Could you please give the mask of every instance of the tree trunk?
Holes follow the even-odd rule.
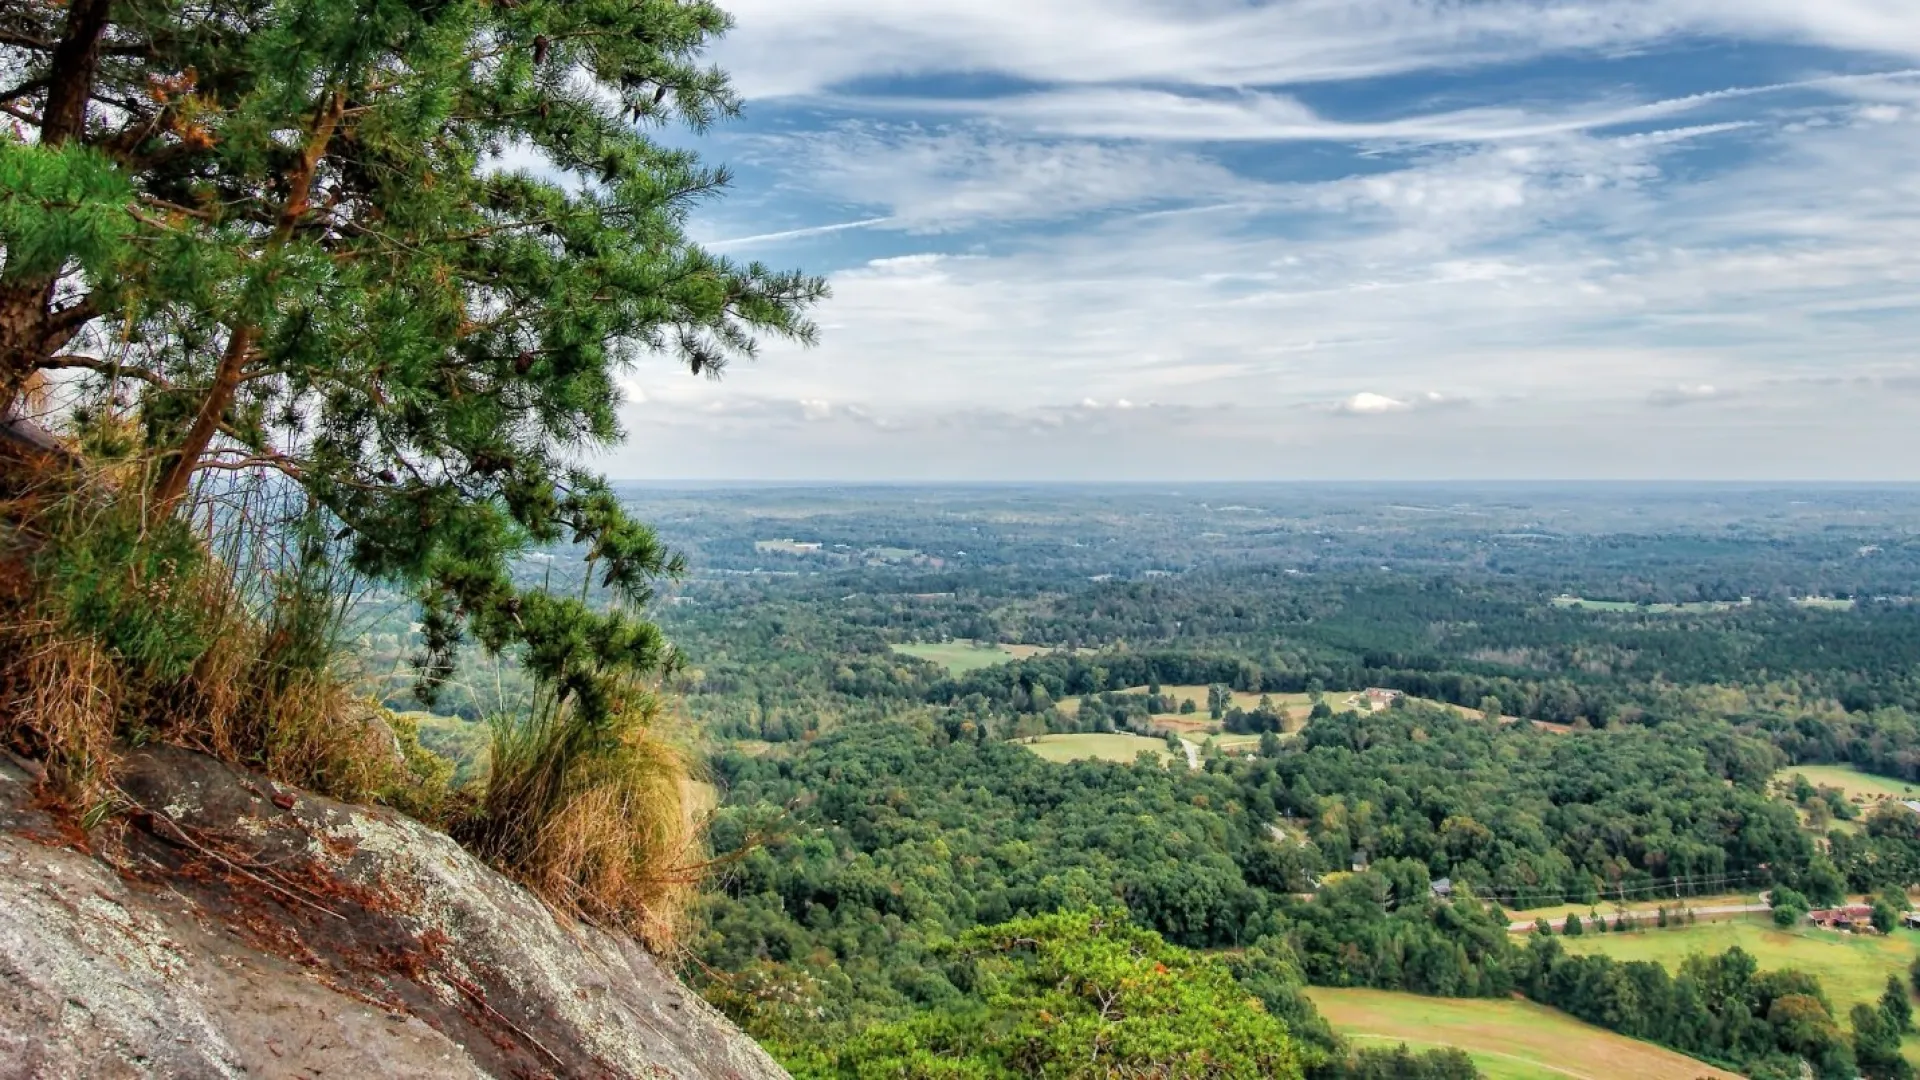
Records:
[[[242,326],[234,330],[216,372],[214,381],[176,455],[160,478],[153,492],[152,515],[156,519],[170,515],[187,492],[193,473],[218,430],[222,417],[236,394],[247,359],[253,349],[256,332],[254,327]]]
[[[40,137],[43,145],[56,146],[84,133],[87,105],[91,97],[100,58],[101,40],[109,20],[110,0],[72,0],[64,36],[53,50],[48,95],[43,113]]]
[[[227,347],[194,421],[178,451],[154,487],[150,513],[156,518],[172,514],[186,493],[192,477],[236,395],[247,363],[261,334],[258,326],[242,323],[233,327]],[[345,93],[335,90],[316,118],[301,157],[289,177],[289,193],[266,249],[270,252],[287,243],[310,208],[311,191],[322,157],[345,113]]]
[[[52,50],[47,97],[41,118],[40,143],[56,147],[83,134],[100,58],[102,37],[109,21],[111,0],[72,0],[62,38]],[[0,287],[0,417],[11,415],[21,390],[48,353],[55,277],[50,276],[10,281]]]

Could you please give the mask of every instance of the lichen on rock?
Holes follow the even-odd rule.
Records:
[[[93,852],[79,850],[76,836],[33,808],[31,776],[0,760],[0,1080],[78,1077],[714,1077],[765,1080],[786,1076],[775,1062],[631,940],[582,925],[564,925],[532,895],[480,863],[447,837],[392,811],[341,804],[275,786],[257,776],[186,751],[159,748],[131,756],[120,781],[129,801],[126,813],[98,831]]]

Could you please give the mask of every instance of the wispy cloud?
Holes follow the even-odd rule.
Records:
[[[739,237],[711,240],[705,243],[706,247],[720,250],[758,244],[764,244],[824,235],[851,230],[879,227],[893,223],[893,219],[888,217],[870,217],[857,220],[771,232]]]
[[[917,0],[912,4],[851,0],[735,0],[728,6],[740,23],[720,54],[751,97],[815,94],[861,79],[935,72],[995,72],[1033,83],[1099,85],[1133,82],[1230,88],[1300,84],[1512,64],[1569,53],[1610,54],[1645,48],[1686,35],[1728,35],[1754,40],[1847,49],[1888,58],[1920,58],[1920,29],[1906,0],[1483,0],[1473,5],[1426,0],[1280,0],[1263,4],[1188,0]]]
[[[795,471],[946,475],[1126,475],[1243,467],[1249,475],[1407,470],[1490,476],[1515,468],[1583,475],[1794,471],[1794,452],[1838,470],[1868,441],[1916,444],[1900,382],[1920,373],[1920,73],[1920,10],[1905,0],[1497,0],[1061,0],[1044,4],[949,0],[737,0],[741,26],[722,57],[756,101],[721,150],[741,168],[743,198],[698,226],[724,250],[789,260],[831,273],[835,299],[820,312],[825,344],[809,352],[775,344],[720,385],[647,379],[633,431],[674,430],[719,459],[757,447]]]

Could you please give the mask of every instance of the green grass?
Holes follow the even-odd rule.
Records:
[[[1127,734],[1056,734],[1041,736],[1024,744],[1028,749],[1050,761],[1061,762],[1091,759],[1130,763],[1144,750],[1165,759],[1171,754],[1164,740]]]
[[[1528,909],[1508,909],[1509,918],[1514,921],[1559,920],[1576,913],[1585,921],[1591,913],[1605,917],[1610,927],[1616,915],[1624,908],[1632,919],[1657,918],[1658,909],[1662,907],[1673,909],[1683,905],[1697,909],[1758,903],[1764,902],[1758,893],[1727,893],[1708,896],[1691,896],[1680,899],[1669,897],[1633,901],[1617,906],[1611,900],[1595,904],[1564,904]]]
[[[1189,714],[1169,713],[1164,715],[1177,719],[1208,721],[1207,704],[1208,687],[1204,685],[1162,685],[1161,695],[1176,702],[1193,701],[1197,711]],[[1283,710],[1297,723],[1305,720],[1311,708],[1311,696],[1305,693],[1272,693],[1267,695],[1277,709]],[[1262,696],[1258,693],[1234,691],[1231,696],[1231,703],[1250,713],[1257,707]],[[1357,691],[1329,691],[1324,696],[1328,704],[1337,711],[1345,707],[1343,702]],[[1076,713],[1083,698],[1073,697],[1061,700],[1060,705],[1066,712]],[[1145,695],[1148,687],[1135,685],[1117,693]]]
[[[1672,1051],[1592,1026],[1552,1009],[1519,1000],[1449,999],[1373,990],[1317,988],[1306,991],[1319,1010],[1339,1032],[1360,1044],[1390,1046],[1403,1041],[1416,1048],[1451,1044],[1465,1050],[1488,1076],[1501,1080],[1611,1080],[1630,1076],[1639,1080],[1694,1080],[1701,1077],[1731,1080],[1733,1075]]]
[[[1878,1001],[1889,973],[1905,978],[1909,965],[1920,952],[1920,936],[1902,928],[1889,935],[1855,935],[1804,927],[1782,930],[1773,926],[1768,915],[1759,914],[1735,921],[1698,923],[1692,926],[1560,939],[1570,953],[1583,955],[1604,954],[1619,960],[1647,960],[1659,962],[1674,971],[1689,953],[1720,953],[1735,945],[1754,956],[1762,969],[1793,968],[1818,977],[1839,1016],[1844,1018],[1854,1003]]]
[[[1234,751],[1242,748],[1256,746],[1260,743],[1262,736],[1257,734],[1222,733],[1212,736],[1213,741],[1223,751]]]
[[[951,674],[959,674],[1016,660],[1023,660],[1057,651],[1053,647],[1041,645],[981,643],[963,639],[945,643],[895,644],[890,647],[894,652],[927,660],[947,668]],[[1091,654],[1094,649],[1073,650],[1078,655]],[[1077,707],[1077,699],[1068,699]]]
[[[1803,775],[1814,785],[1839,788],[1850,798],[1876,799],[1890,797],[1909,799],[1920,797],[1920,788],[1902,781],[1866,773],[1846,766],[1832,765],[1801,765],[1788,767],[1775,774],[1775,781],[1781,783],[1788,782],[1795,773]]]
[[[1692,614],[1725,611],[1750,605],[1751,601],[1712,601],[1677,603],[1651,603],[1645,604],[1623,601],[1597,600],[1574,596],[1555,596],[1551,602],[1557,608],[1599,612],[1661,614]]]
[[[978,645],[970,641],[955,641],[946,643],[896,644],[890,646],[894,652],[929,661],[944,667],[952,674],[960,674],[1005,663],[1015,658],[1014,654],[1004,647],[996,644]]]

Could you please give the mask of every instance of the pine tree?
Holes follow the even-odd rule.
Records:
[[[1913,1011],[1906,987],[1897,975],[1889,975],[1883,994],[1880,999],[1880,1007],[1898,1033],[1905,1034],[1913,1029]]]
[[[428,681],[448,674],[454,648],[469,634],[494,650],[520,646],[532,672],[590,711],[609,705],[617,672],[660,669],[671,652],[650,622],[515,584],[512,558],[533,545],[567,540],[586,549],[595,584],[637,606],[678,563],[578,458],[620,440],[618,376],[635,362],[662,354],[708,376],[754,351],[758,335],[812,340],[806,309],[826,293],[819,279],[721,259],[692,244],[683,228],[689,207],[723,189],[728,177],[647,133],[670,122],[700,130],[738,110],[723,74],[697,61],[728,18],[707,0],[622,0],[616,3],[352,0],[215,1],[186,7],[157,0],[77,0],[67,5],[22,5],[0,54],[20,80],[9,107],[35,127],[30,138],[0,139],[0,411],[36,371],[90,372],[79,428],[111,412],[142,433],[155,514],[173,513],[197,486],[252,472],[298,487],[336,523],[344,559],[357,570],[411,589],[423,603]]]
[[[1863,1003],[1853,1005],[1850,1016],[1854,1034],[1854,1053],[1860,1073],[1871,1080],[1910,1080],[1915,1073],[1900,1053],[1900,1032],[1882,1009]]]

